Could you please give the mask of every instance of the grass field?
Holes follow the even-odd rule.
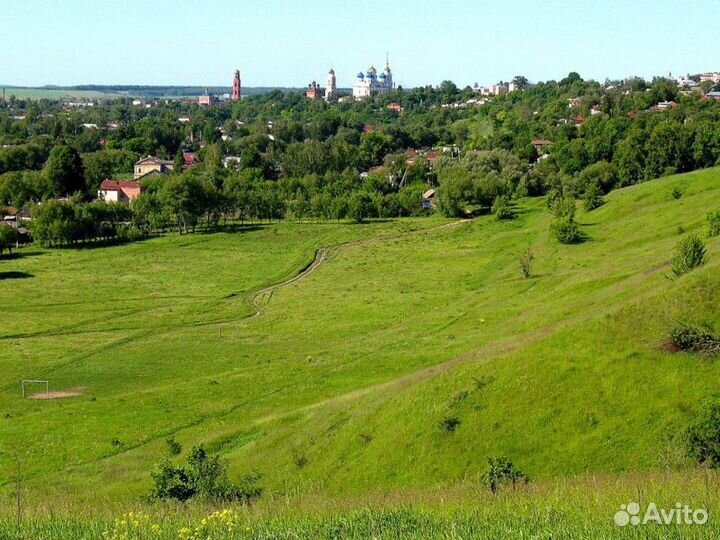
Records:
[[[720,208],[720,169],[664,179],[621,190],[608,196],[608,204],[578,218],[590,239],[581,245],[561,246],[548,237],[549,216],[541,199],[520,201],[518,219],[504,223],[489,217],[458,223],[437,218],[366,224],[278,224],[253,227],[241,232],[172,236],[117,247],[46,251],[30,246],[16,259],[0,261],[0,304],[5,308],[0,328],[0,445],[5,453],[0,467],[3,491],[12,494],[13,453],[22,456],[28,504],[42,512],[107,507],[110,513],[137,502],[150,488],[149,470],[166,452],[165,439],[172,436],[187,449],[201,442],[230,461],[233,476],[257,469],[263,476],[267,507],[282,499],[346,500],[436,489],[452,498],[453,486],[461,486],[458,509],[442,513],[436,504],[368,509],[376,517],[349,511],[333,516],[279,518],[275,528],[262,534],[252,527],[272,527],[269,518],[249,524],[248,537],[333,537],[334,519],[366,527],[368,522],[387,521],[404,528],[403,520],[424,520],[427,534],[415,537],[466,538],[469,529],[501,515],[508,515],[506,538],[523,520],[538,520],[539,538],[581,537],[584,526],[613,538],[612,515],[631,493],[645,492],[658,474],[670,474],[668,481],[656,481],[658,497],[685,493],[718,508],[716,485],[701,476],[685,483],[689,465],[678,437],[703,400],[720,392],[720,367],[697,356],[667,352],[664,344],[677,321],[699,321],[720,332],[718,239],[708,239],[709,264],[677,280],[668,279],[673,246],[687,232],[703,232],[705,213]],[[536,495],[518,493],[506,503],[475,504],[486,500],[476,492],[488,456],[507,455],[533,479]],[[580,475],[576,482],[580,508],[602,505],[602,518],[572,522],[570,503],[560,504],[555,494],[558,479]],[[20,379],[50,379],[51,391],[74,391],[82,395],[54,400],[21,399]],[[532,279],[521,278],[518,257],[529,245],[536,256]],[[602,490],[581,479],[601,475],[609,479]],[[460,422],[452,433],[439,424],[448,417]],[[107,528],[107,522],[84,521],[79,526]],[[677,201],[669,194],[674,186],[682,186],[683,196]],[[3,514],[12,512],[12,500],[5,497]],[[548,506],[568,518],[555,520]]]
[[[110,99],[123,96],[122,94],[87,90],[73,90],[63,89],[41,88],[10,87],[5,89],[6,97],[14,96],[19,99]]]

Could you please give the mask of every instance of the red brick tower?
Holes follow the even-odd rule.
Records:
[[[240,74],[239,70],[236,70],[234,76],[233,84],[232,99],[234,101],[239,101],[241,98],[241,83]]]

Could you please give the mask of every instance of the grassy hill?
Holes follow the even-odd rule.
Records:
[[[685,470],[688,465],[678,437],[703,400],[718,394],[720,369],[715,362],[665,348],[670,329],[680,321],[701,322],[720,332],[719,240],[708,240],[709,264],[679,279],[669,279],[669,258],[682,233],[704,232],[705,213],[720,208],[720,169],[661,179],[612,193],[604,207],[578,216],[589,240],[571,247],[550,240],[544,199],[522,200],[516,221],[498,221],[489,216],[458,223],[438,218],[355,225],[282,223],[211,235],[168,236],[119,247],[47,251],[31,247],[16,259],[0,261],[0,302],[5,308],[0,334],[0,440],[5,451],[22,454],[30,498],[73,506],[137,501],[150,487],[149,469],[166,454],[166,439],[173,436],[186,450],[201,442],[229,459],[233,476],[257,469],[268,496],[298,494],[332,498],[477,484],[489,456],[506,455],[542,486],[565,476]],[[52,391],[73,391],[77,397],[49,400],[21,399],[20,379],[49,379]],[[517,259],[529,245],[536,256],[532,278],[523,280]],[[2,461],[2,490],[11,491],[12,460]],[[441,427],[446,418],[459,422],[453,432]],[[670,196],[675,185],[684,191],[680,200]]]

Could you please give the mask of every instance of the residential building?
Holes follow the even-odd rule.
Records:
[[[123,181],[107,179],[102,182],[98,191],[98,198],[107,202],[122,203],[126,202],[128,203],[133,201],[139,197],[145,188],[141,183],[134,181]]]
[[[134,178],[135,180],[152,172],[165,173],[173,170],[173,161],[165,160],[152,156],[147,156],[147,157],[136,162],[134,166]]]

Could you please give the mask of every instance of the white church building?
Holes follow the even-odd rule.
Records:
[[[392,72],[388,62],[386,65],[385,70],[378,75],[376,68],[372,66],[368,69],[366,73],[358,72],[355,83],[353,87],[353,97],[356,99],[362,99],[377,94],[383,93],[388,91],[394,89]]]

